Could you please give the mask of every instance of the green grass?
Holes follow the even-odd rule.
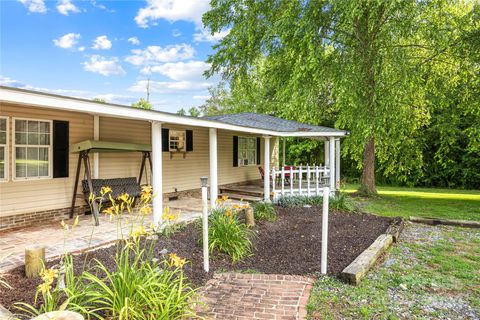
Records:
[[[348,285],[333,277],[323,277],[319,279],[313,290],[307,307],[311,318],[318,319],[412,319],[463,318],[465,310],[480,315],[480,234],[478,229],[467,229],[452,227],[436,227],[416,225],[407,227],[403,241],[392,248],[384,263],[370,272],[364,280],[357,286]]]
[[[385,216],[399,216],[407,218],[411,216],[429,217],[449,219],[475,220],[480,222],[480,190],[474,190],[441,189],[425,188],[391,187],[389,186],[377,186],[378,196],[372,198],[367,200],[362,198],[356,198],[356,201],[364,211],[375,214]],[[345,192],[350,193],[356,191],[358,185],[347,185]]]

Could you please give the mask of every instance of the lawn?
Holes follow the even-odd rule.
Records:
[[[322,277],[317,281],[309,301],[308,310],[311,319],[449,319],[477,319],[480,315],[480,231],[476,229],[465,229],[456,227],[440,226],[436,227],[418,224],[408,224],[402,235],[402,241],[393,247],[380,266],[370,272],[364,280],[357,286],[348,285],[334,277]]]
[[[400,216],[406,218],[410,216],[430,217],[450,219],[475,220],[480,222],[480,190],[474,190],[441,189],[425,188],[417,188],[377,186],[378,196],[370,199],[355,198],[355,202],[365,211],[371,213],[384,216]],[[350,193],[355,191],[358,186],[354,185],[347,185],[345,191]]]

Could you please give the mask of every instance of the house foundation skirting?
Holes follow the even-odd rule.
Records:
[[[3,231],[27,227],[59,221],[65,219],[69,219],[70,207],[66,208],[63,208],[32,212],[21,214],[0,217],[0,232]],[[80,215],[84,213],[89,210],[88,206],[79,206],[75,208],[75,215]]]

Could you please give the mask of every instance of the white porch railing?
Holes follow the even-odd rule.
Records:
[[[279,169],[273,168],[271,172],[271,176],[273,200],[276,201],[280,196],[299,195],[311,196],[316,195],[323,195],[323,188],[329,186],[330,180],[330,168],[326,166],[306,166],[300,166],[296,167],[292,166],[283,167]]]

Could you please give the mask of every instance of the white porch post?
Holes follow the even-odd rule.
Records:
[[[325,144],[329,144],[329,160],[330,178],[330,190],[331,192],[335,191],[335,139],[334,137],[330,137],[328,143]]]
[[[329,167],[330,163],[330,158],[329,153],[330,155],[329,141],[327,137],[324,141],[324,165],[327,167]]]
[[[264,201],[268,202],[269,200],[270,202],[270,178],[271,174],[270,169],[270,136],[264,136],[264,189]]]
[[[93,178],[98,180],[99,176],[99,154],[100,153],[97,152],[93,153]],[[98,141],[100,137],[100,119],[98,115],[94,115],[94,128],[93,137],[95,141]]]
[[[160,225],[163,211],[163,190],[162,185],[163,181],[162,174],[162,123],[157,121],[153,121],[151,125],[151,130],[152,154],[151,156],[153,172],[152,173],[152,185],[153,191],[156,195],[153,199],[152,203],[153,207],[153,222],[156,227]]]
[[[209,150],[210,172],[210,196],[211,206],[213,209],[216,205],[216,201],[218,197],[218,178],[217,165],[218,167],[217,160],[217,128],[209,128]]]
[[[336,138],[335,141],[335,178],[336,182],[335,187],[336,187],[336,191],[339,191],[340,189],[340,138]]]
[[[284,137],[282,137],[282,149],[283,147],[282,154],[282,162],[284,168],[286,164],[285,156],[286,152],[286,138]]]

